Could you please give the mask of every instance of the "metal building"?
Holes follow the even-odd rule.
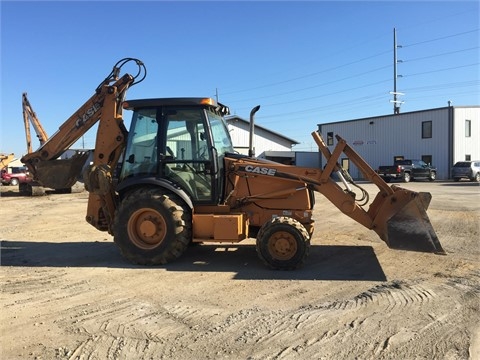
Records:
[[[253,143],[255,151],[255,155],[258,157],[264,157],[265,152],[278,151],[280,152],[291,151],[293,145],[299,144],[297,141],[275,132],[259,125],[255,125]],[[250,122],[238,116],[234,115],[226,118],[232,140],[235,150],[242,154],[248,154],[249,144],[249,136]]]
[[[343,138],[375,169],[379,166],[393,164],[395,158],[414,159],[420,159],[437,167],[437,179],[442,180],[449,179],[452,165],[459,160],[480,160],[480,106],[450,106],[425,110],[328,123],[318,124],[318,129],[332,152],[337,142],[335,137],[336,133]],[[345,157],[341,159],[343,168],[347,168],[353,178],[361,179],[362,175],[357,168]]]

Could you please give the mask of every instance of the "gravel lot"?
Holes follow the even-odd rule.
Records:
[[[316,226],[310,255],[304,268],[296,271],[275,271],[266,269],[257,257],[253,239],[237,244],[193,246],[176,262],[160,267],[144,267],[131,265],[122,258],[110,235],[98,231],[84,221],[88,193],[50,195],[32,198],[20,197],[16,187],[2,186],[1,279],[1,359],[433,359],[480,359],[480,304],[479,299],[480,279],[480,185],[468,182],[415,182],[400,185],[414,191],[431,191],[433,198],[428,213],[447,256],[391,250],[374,234],[342,214],[319,194],[315,211]],[[376,188],[370,184],[364,184],[373,198]]]

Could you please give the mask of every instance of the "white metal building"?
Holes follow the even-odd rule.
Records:
[[[451,168],[456,161],[480,160],[480,106],[450,106],[446,107],[410,112],[322,124],[318,124],[318,129],[332,152],[337,142],[334,135],[338,134],[375,169],[379,166],[393,164],[395,158],[414,159],[421,159],[437,167],[437,178],[444,180],[450,178]],[[342,166],[348,169],[353,178],[361,179],[362,175],[357,168],[345,157],[341,159]]]
[[[296,151],[292,150],[293,146],[299,144],[299,142],[261,126],[255,124],[253,143],[256,157],[266,159],[284,164],[301,166],[306,167],[320,167],[320,156],[319,152]],[[250,136],[250,122],[238,116],[234,115],[226,118],[232,140],[235,150],[242,154],[247,155],[249,146]]]
[[[297,141],[275,132],[259,125],[255,125],[254,130],[253,146],[257,157],[264,157],[264,153],[273,151],[290,152],[293,145],[299,144]],[[232,140],[235,150],[242,154],[248,155],[250,136],[250,122],[238,116],[234,115],[226,118]]]

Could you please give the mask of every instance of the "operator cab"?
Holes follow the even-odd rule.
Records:
[[[132,100],[124,103],[124,109],[133,110],[133,115],[122,167],[119,182],[131,178],[153,178],[173,183],[187,193],[194,203],[203,204],[218,204],[222,197],[224,185],[223,180],[224,160],[225,154],[233,152],[233,145],[223,116],[229,114],[228,108],[210,98],[165,98],[159,99]]]

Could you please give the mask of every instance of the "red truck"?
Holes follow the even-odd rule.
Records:
[[[26,167],[10,167],[11,171],[10,173],[5,169],[1,170],[1,180],[2,184],[15,186],[20,184],[21,183],[27,183],[31,181],[31,179],[28,175],[28,172]]]

